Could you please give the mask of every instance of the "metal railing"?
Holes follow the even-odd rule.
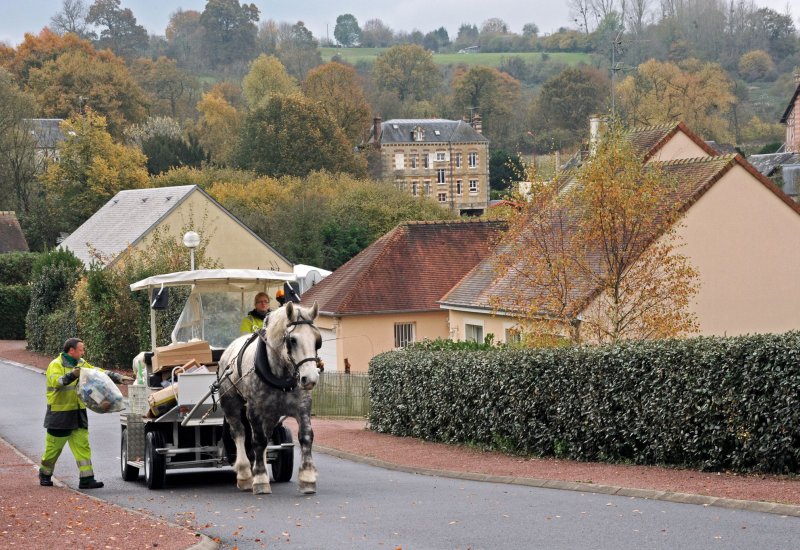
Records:
[[[334,372],[325,372],[320,375],[319,381],[312,392],[313,405],[312,410],[315,416],[368,417],[370,408],[369,391],[369,374],[349,374]]]

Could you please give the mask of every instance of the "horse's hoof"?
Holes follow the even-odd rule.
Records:
[[[305,482],[299,481],[299,490],[301,494],[316,494],[316,483],[310,482]]]
[[[243,491],[251,490],[253,486],[253,478],[251,477],[246,479],[237,479],[237,488]]]
[[[270,483],[265,484],[253,484],[252,487],[253,494],[272,494]]]

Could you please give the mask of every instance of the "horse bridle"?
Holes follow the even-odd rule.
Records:
[[[288,324],[287,324],[283,340],[286,348],[289,359],[295,369],[295,377],[299,377],[299,369],[301,365],[307,362],[313,361],[318,364],[319,356],[315,352],[315,356],[305,358],[298,362],[295,362],[291,352],[292,348],[291,339],[291,329],[296,326],[301,325],[309,325],[316,328],[312,320],[311,320],[301,318]]]

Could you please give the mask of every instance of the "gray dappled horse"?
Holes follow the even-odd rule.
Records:
[[[266,468],[268,439],[282,416],[293,416],[298,422],[301,459],[298,476],[300,493],[316,493],[317,471],[312,458],[313,433],[310,422],[311,410],[311,391],[318,381],[317,351],[321,345],[320,333],[313,323],[318,313],[318,304],[308,309],[290,302],[270,313],[265,322],[265,327],[254,334],[240,337],[230,344],[219,361],[219,372],[230,370],[232,374],[220,380],[220,402],[236,448],[236,459],[233,466],[237,475],[237,488],[259,494],[272,493]],[[244,409],[252,431],[252,443],[255,459],[251,467],[246,450],[245,439],[246,429],[242,419]]]

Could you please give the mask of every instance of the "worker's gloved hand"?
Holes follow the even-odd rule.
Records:
[[[71,374],[76,378],[78,378],[80,374],[80,368],[78,367],[74,367],[76,368],[72,369]]]
[[[119,377],[121,383],[130,383],[134,382],[134,378],[129,376],[124,376],[124,375]]]

